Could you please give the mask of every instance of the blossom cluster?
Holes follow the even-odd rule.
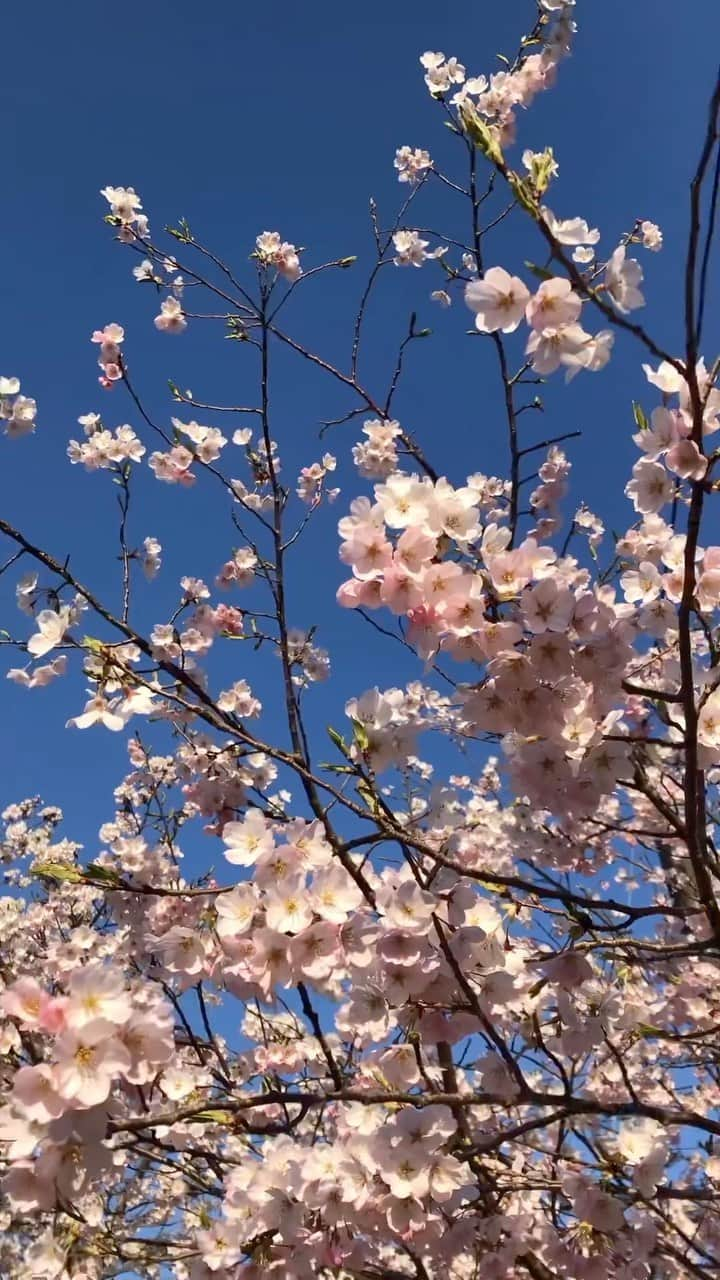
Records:
[[[295,245],[282,240],[279,232],[266,232],[260,234],[256,239],[256,247],[255,254],[260,264],[264,267],[274,267],[283,276],[291,282],[297,281],[302,273],[298,250]]]
[[[14,377],[0,377],[0,418],[4,423],[5,434],[11,437],[23,436],[33,432],[36,426],[37,405],[35,400],[20,394],[20,380]]]
[[[79,420],[87,439],[80,442],[71,439],[68,448],[68,455],[72,463],[81,463],[90,471],[110,468],[129,462],[140,462],[146,451],[144,446],[130,425],[126,424],[116,428],[114,432],[104,427],[98,414],[87,414]]]
[[[487,269],[482,279],[471,281],[465,288],[465,302],[475,314],[475,326],[482,333],[513,333],[524,319],[530,327],[525,353],[536,373],[546,376],[563,366],[569,379],[581,370],[596,371],[603,369],[609,360],[614,340],[612,330],[602,330],[593,337],[578,324],[583,302],[567,279],[558,277],[544,281],[533,296],[520,278],[511,276],[501,266]],[[629,310],[634,305],[642,305],[642,298],[633,285],[625,283],[631,267],[640,267],[634,263],[620,263],[619,259],[608,267],[608,289],[621,310]]]

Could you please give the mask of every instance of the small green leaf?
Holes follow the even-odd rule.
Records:
[[[351,718],[351,722],[353,726],[353,735],[356,745],[363,751],[368,750],[369,742],[366,726],[358,720]]]
[[[189,224],[185,218],[180,218],[178,228],[168,226],[165,228],[166,232],[181,243],[192,243],[193,239]]]
[[[530,261],[525,261],[524,264],[527,270],[531,272],[534,276],[542,281],[546,281],[553,278],[553,272],[547,268],[538,265]]]
[[[64,863],[48,862],[35,863],[32,869],[33,874],[71,883],[82,883],[84,878],[80,870],[76,867]]]
[[[632,407],[634,420],[639,430],[644,431],[650,430],[650,425],[646,415],[640,404],[633,400]]]
[[[344,752],[348,751],[346,744],[340,733],[331,726],[327,726],[327,733],[334,745]]]
[[[644,1038],[650,1038],[662,1034],[662,1029],[651,1024],[639,1023],[635,1025],[637,1032]]]
[[[467,100],[460,105],[459,113],[465,132],[478,148],[493,164],[504,165],[504,158],[502,150],[498,141],[490,126],[484,121],[470,101]]]
[[[99,880],[103,882],[115,884],[119,884],[119,875],[113,870],[96,863],[89,863],[86,869],[87,874],[91,875],[94,880]]]
[[[378,801],[371,787],[364,782],[360,782],[357,786],[358,793],[374,816],[377,816],[380,811]]]
[[[506,176],[509,184],[519,204],[526,209],[534,219],[538,220],[540,216],[539,208],[534,185],[531,180],[526,180],[513,171],[509,171]]]

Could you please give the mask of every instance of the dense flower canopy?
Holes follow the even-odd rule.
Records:
[[[185,343],[202,323],[234,342],[248,390],[242,407],[202,403],[173,383],[166,417],[150,413],[132,373],[133,334],[111,321],[91,334],[100,371],[96,408],[81,417],[67,457],[119,506],[119,569],[97,590],[61,555],[0,518],[20,614],[3,620],[13,679],[42,716],[43,686],[67,678],[67,732],[125,735],[129,765],[92,851],[63,832],[61,811],[34,797],[7,806],[1,819],[6,892],[0,898],[0,1204],[2,1276],[90,1280],[121,1277],[190,1280],[441,1280],[679,1280],[716,1275],[720,1266],[720,871],[715,840],[720,772],[720,553],[702,521],[715,500],[720,360],[701,346],[717,181],[704,214],[720,134],[716,91],[692,189],[681,354],[665,351],[637,319],[648,293],[642,256],[663,249],[660,227],[636,218],[615,246],[580,215],[560,217],[545,203],[560,165],[552,150],[522,150],[523,112],[555,82],[576,28],[573,0],[539,0],[534,27],[499,72],[471,75],[455,56],[423,52],[420,73],[449,131],[447,165],[422,147],[400,145],[394,163],[405,203],[389,228],[372,211],[376,255],[361,291],[347,365],[335,365],[284,328],[294,294],[325,273],[360,268],[353,256],[322,264],[277,231],[261,231],[240,268],[221,262],[183,221],[159,244],[133,187],[105,187],[105,219],[152,300],[147,323]],[[431,336],[413,317],[388,388],[367,388],[358,373],[370,295],[407,266],[428,274],[428,296],[449,311],[472,361],[478,340],[495,351],[509,445],[508,476],[456,475],[452,456],[431,460],[394,412],[406,346]],[[572,430],[537,441],[525,414],[546,378],[612,377],[613,343],[634,344],[647,380],[646,405],[624,406],[638,455],[625,485],[628,528],[614,534],[576,496],[568,525]],[[317,630],[297,627],[287,603],[288,575],[303,575],[303,534],[319,509],[337,503],[340,606],[405,650],[407,683],[358,691],[319,739],[306,709],[336,659]],[[166,486],[212,485],[229,511],[214,582],[183,575],[173,613],[138,622],[135,583],[163,573],[163,547],[129,499],[140,468]],[[286,477],[268,406],[274,356],[281,345],[349,394],[357,491],[339,493],[335,457],[312,437],[300,475]],[[415,214],[430,183],[465,203],[465,241],[426,231]],[[16,377],[1,378],[0,415],[9,438],[31,435],[39,411]],[[271,734],[253,676],[253,655],[272,654],[284,735]],[[492,230],[508,217],[524,224],[533,261],[498,263]],[[231,684],[217,683],[214,655],[233,643],[239,657]],[[199,846],[203,873],[184,875],[183,851]]]

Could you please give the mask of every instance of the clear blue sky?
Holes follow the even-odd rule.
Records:
[[[243,270],[257,232],[272,228],[306,248],[305,265],[357,252],[355,271],[310,283],[285,324],[331,358],[347,363],[349,325],[371,247],[366,203],[372,193],[388,219],[403,196],[391,166],[397,145],[425,146],[448,169],[460,161],[422,82],[417,56],[429,47],[457,55],[473,74],[492,71],[496,51],[512,52],[533,18],[529,0],[444,6],[422,0],[408,6],[368,0],[361,5],[277,2],[267,6],[156,0],[134,15],[83,0],[60,6],[41,0],[5,16],[7,50],[0,84],[3,118],[1,373],[18,377],[40,404],[37,436],[2,446],[1,511],[60,557],[70,552],[75,573],[117,604],[117,570],[108,570],[117,530],[109,478],[71,468],[64,455],[79,414],[101,409],[110,425],[137,421],[120,388],[108,397],[97,388],[91,330],[113,320],[126,326],[130,367],[154,411],[167,422],[173,409],[164,390],[168,376],[210,400],[244,401],[254,386],[245,352],[196,327],[181,338],[166,338],[152,329],[153,297],[131,279],[132,256],[113,243],[99,191],[106,183],[136,186],[155,230],[184,214],[202,239]],[[663,254],[645,256],[648,324],[671,349],[681,341],[680,262],[686,232],[687,180],[695,163],[720,37],[720,10],[715,0],[679,5],[672,0],[579,0],[579,39],[556,88],[520,120],[520,146],[554,145],[562,172],[551,202],[558,216],[582,215],[601,228],[608,251],[636,216],[656,220],[665,233]],[[461,306],[442,313],[427,298],[441,280],[427,269],[394,273],[373,312],[374,339],[363,376],[371,389],[386,385],[388,367],[413,307],[435,335],[412,351],[395,411],[442,472],[458,483],[470,470],[497,473],[505,466],[505,437],[492,364],[486,345],[463,337],[470,318]],[[31,693],[2,682],[6,754],[1,803],[37,792],[67,809],[69,834],[85,840],[90,854],[98,824],[112,815],[112,790],[125,761],[123,746],[101,731],[65,732],[64,720],[82,707],[82,687],[76,680]],[[608,372],[547,388],[545,417],[525,415],[526,440],[582,427],[583,438],[573,446],[574,491],[616,528],[626,527],[632,511],[621,492],[632,458],[630,400],[648,396],[637,351],[621,340]],[[334,652],[334,681],[311,695],[318,723],[341,721],[345,698],[377,682],[383,687],[416,674],[392,643],[380,644],[358,619],[337,611],[336,520],[356,492],[368,491],[341,467],[342,498],[321,515],[294,566],[293,619],[299,625],[319,624],[319,639]],[[183,571],[212,578],[234,540],[225,507],[205,485],[187,494],[145,480],[140,485],[131,537],[155,534],[167,545],[163,574],[155,593],[141,589],[138,619],[166,621]],[[290,475],[321,452],[313,437],[319,421],[351,407],[337,387],[282,358],[273,400],[274,426]],[[498,240],[498,260],[517,267],[538,248],[525,227]],[[451,234],[462,231],[453,202],[432,198],[428,215]],[[221,659],[234,678],[253,674],[240,645]],[[351,424],[325,443],[342,457],[358,434]],[[22,633],[23,622],[9,605],[1,624]]]

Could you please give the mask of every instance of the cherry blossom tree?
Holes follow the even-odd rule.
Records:
[[[372,205],[373,257],[364,272],[345,362],[335,363],[295,335],[292,303],[337,271],[353,282],[362,265],[351,256],[324,263],[269,230],[227,264],[184,221],[157,238],[132,187],[105,187],[105,220],[150,300],[147,323],[181,344],[208,330],[234,343],[244,403],[207,403],[173,383],[165,415],[152,413],[132,366],[141,335],[111,321],[93,333],[101,384],[67,457],[108,493],[108,522],[119,509],[119,558],[94,586],[74,558],[0,519],[18,610],[3,620],[8,673],[43,716],[43,686],[65,680],[68,734],[125,735],[129,763],[92,850],[63,832],[61,810],[30,797],[3,811],[0,984],[2,1273],[3,1277],[333,1280],[676,1280],[717,1275],[720,1264],[720,870],[716,842],[720,771],[720,549],[705,532],[717,487],[720,358],[703,347],[718,180],[720,86],[715,88],[691,186],[683,297],[684,348],[668,352],[636,317],[644,302],[644,257],[663,248],[658,225],[633,218],[617,246],[571,210],[550,211],[556,156],[523,147],[524,112],[554,84],[575,32],[573,0],[540,0],[532,29],[498,72],[470,76],[457,58],[427,51],[419,62],[440,121],[436,152],[403,144],[395,156],[402,206],[388,225]],[[431,460],[395,411],[408,349],[429,336],[413,315],[386,387],[366,384],[369,303],[409,268],[420,269],[472,362],[483,342],[497,365],[509,459],[507,476],[458,475],[452,448]],[[614,342],[635,352],[647,379],[646,405],[616,401],[639,452],[625,487],[628,529],[612,534],[569,488],[573,430],[533,431],[545,381],[611,376]],[[312,711],[315,686],[349,655],[327,653],[321,633],[294,618],[287,583],[308,574],[305,532],[334,502],[345,578],[336,601],[407,663],[405,686],[359,689],[326,732]],[[141,625],[137,585],[164,573],[151,510],[131,505],[140,472],[161,485],[210,488],[228,516],[213,583],[184,575],[173,612]],[[322,444],[310,433],[300,476],[287,476],[269,399],[279,351],[321,373],[328,396]],[[9,450],[22,450],[50,410],[3,377],[0,404]],[[424,228],[423,199],[434,187],[464,219],[462,239]],[[338,494],[329,428],[356,465],[356,493]],[[494,230],[512,219],[528,259],[499,261]],[[274,667],[272,716],[252,674],[268,655]],[[218,682],[216,655],[239,654],[231,684]],[[200,874],[183,874],[183,852],[192,846]]]

